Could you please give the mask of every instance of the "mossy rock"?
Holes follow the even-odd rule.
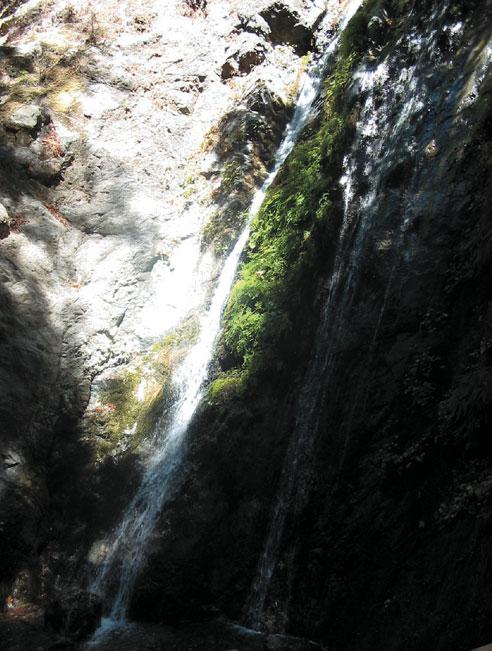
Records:
[[[94,446],[96,458],[100,460],[107,455],[134,451],[151,438],[158,422],[162,421],[164,428],[166,420],[169,416],[176,397],[176,390],[172,378],[174,370],[184,358],[187,352],[196,339],[198,332],[198,325],[195,317],[190,317],[163,339],[155,343],[145,355],[125,369],[114,373],[103,381],[98,394],[96,406],[87,413],[85,419],[86,436]]]

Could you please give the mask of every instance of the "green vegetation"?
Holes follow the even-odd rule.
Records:
[[[196,176],[189,174],[184,180],[181,184],[182,189],[183,187],[182,195],[184,199],[189,200],[197,191],[195,184],[196,180]]]
[[[234,369],[228,372],[221,373],[211,384],[208,390],[207,398],[210,403],[218,402],[222,403],[235,397],[241,394],[244,388],[243,377],[240,371]]]
[[[362,5],[349,23],[341,36],[339,49],[341,59],[355,53],[362,55],[367,51],[368,43],[368,32],[367,28],[370,19],[375,12],[381,8],[383,4],[382,0],[366,0]]]
[[[225,164],[221,172],[221,192],[232,192],[242,185],[243,170],[241,164],[236,161],[231,161]]]
[[[223,209],[214,212],[205,226],[202,235],[202,243],[204,248],[212,244],[216,255],[221,256],[225,255],[232,246],[240,228],[242,228],[246,221],[248,213],[237,206],[237,202]]]
[[[225,400],[233,393],[246,387],[250,379],[260,373],[281,371],[288,363],[296,336],[294,320],[299,321],[298,310],[302,311],[303,294],[307,283],[311,286],[319,253],[330,234],[330,222],[333,218],[333,207],[343,152],[351,140],[353,129],[351,110],[345,101],[345,91],[352,78],[353,70],[362,55],[353,43],[362,29],[363,21],[366,27],[369,13],[364,12],[364,19],[358,18],[345,38],[337,64],[325,82],[323,110],[315,127],[308,127],[286,163],[275,185],[271,188],[261,209],[253,223],[245,261],[231,295],[225,312],[222,339],[223,357],[232,368],[226,375],[220,375],[210,388],[211,399],[216,402],[221,394]]]
[[[134,449],[151,435],[158,418],[167,412],[172,405],[175,397],[172,382],[172,371],[183,358],[186,352],[196,339],[198,332],[198,323],[192,318],[187,320],[172,333],[152,346],[148,353],[137,363],[107,380],[99,394],[100,406],[96,407],[90,414],[89,428],[97,435],[98,445],[96,453],[98,457],[103,457],[118,446],[124,449]]]
[[[340,43],[340,55],[343,59],[351,54],[363,55],[368,54],[372,46],[370,30],[367,29],[370,21],[373,16],[377,15],[386,23],[387,27],[393,27],[397,26],[403,16],[407,16],[415,0],[365,0],[346,28],[341,36]]]
[[[7,52],[5,63],[10,75],[10,81],[1,88],[8,97],[6,102],[1,106],[0,115],[9,115],[20,105],[45,99],[51,108],[61,113],[72,111],[77,107],[78,98],[85,88],[85,80],[80,70],[84,60],[83,51],[70,49],[68,44],[64,46],[41,43],[42,51],[35,59],[29,70],[22,68],[20,63]]]
[[[257,378],[259,374],[274,374],[287,368],[302,343],[303,312],[320,266],[320,259],[336,236],[340,215],[338,181],[340,177],[342,159],[351,141],[357,111],[347,100],[346,90],[352,78],[355,67],[368,52],[371,45],[368,24],[377,12],[389,28],[397,24],[410,0],[367,0],[348,25],[341,38],[337,62],[325,81],[323,109],[315,125],[309,125],[291,154],[253,223],[245,260],[225,311],[221,358],[224,368],[230,369],[225,377],[219,376],[210,390],[216,402],[221,392],[230,396],[232,386],[244,389],[249,386],[258,386]]]

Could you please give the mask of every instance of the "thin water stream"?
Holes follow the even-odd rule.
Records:
[[[410,264],[412,257],[412,241],[407,229],[411,206],[387,226],[392,229],[385,232],[382,225],[376,226],[379,213],[380,188],[385,176],[398,159],[397,152],[416,153],[412,125],[423,110],[428,92],[417,73],[436,57],[436,41],[439,30],[434,27],[442,22],[445,6],[432,15],[428,32],[423,36],[414,36],[406,45],[416,60],[407,68],[386,59],[378,65],[360,69],[353,78],[364,103],[359,114],[353,146],[344,161],[344,175],[341,180],[344,198],[344,219],[340,233],[337,252],[314,346],[314,351],[298,400],[295,423],[287,449],[285,461],[255,577],[245,608],[245,625],[257,630],[267,627],[267,605],[276,601],[275,632],[282,631],[282,621],[286,621],[289,597],[289,585],[273,586],[272,581],[282,554],[282,546],[288,525],[296,519],[309,498],[309,473],[314,461],[322,408],[329,400],[336,402],[336,391],[330,383],[336,376],[340,343],[350,326],[351,311],[365,271],[364,261],[374,243],[375,233],[384,233],[388,240],[383,242],[389,264],[385,290],[375,312],[376,316],[366,354],[366,371],[354,381],[354,399],[343,435],[340,468],[344,463],[350,441],[350,431],[357,410],[367,399],[365,388],[369,378],[373,356],[390,294],[397,283],[399,270]],[[357,180],[364,179],[367,188],[363,191],[356,192]],[[400,70],[394,79],[390,77],[390,69]]]
[[[327,62],[336,50],[337,38],[333,38],[322,57],[310,67],[304,77],[293,118],[287,127],[281,144],[277,152],[273,168],[252,201],[248,222],[224,264],[209,308],[201,320],[198,340],[176,372],[174,380],[179,395],[168,430],[157,432],[156,451],[145,472],[138,490],[126,509],[121,522],[114,532],[107,557],[101,565],[90,589],[106,601],[106,615],[91,642],[95,646],[109,631],[126,626],[126,611],[135,583],[145,559],[148,544],[163,506],[172,496],[179,486],[179,477],[185,449],[184,443],[187,430],[203,394],[204,386],[217,337],[220,331],[221,317],[233,283],[240,258],[248,239],[251,222],[262,205],[266,193],[292,149],[309,116],[314,101],[317,96]],[[361,0],[356,0],[349,3],[341,25],[342,30],[361,4]]]
[[[281,477],[279,491],[274,506],[264,547],[260,557],[256,574],[245,608],[245,626],[257,630],[262,628],[265,605],[270,584],[275,568],[289,510],[289,506],[298,478],[298,468],[305,466],[304,459],[309,453],[308,444],[310,432],[314,430],[317,418],[316,411],[319,402],[310,394],[300,396],[299,412],[303,415],[289,443],[286,463]],[[320,71],[325,70],[331,58],[336,56],[339,36],[362,4],[362,0],[353,0],[347,7],[337,34],[330,43],[320,63]],[[342,262],[341,251],[346,226],[345,224],[342,233],[334,272],[331,279],[325,315],[331,312],[330,307],[338,293]],[[306,382],[306,386],[312,386],[315,377],[319,379],[326,369],[327,361],[319,354],[310,368],[311,379]],[[348,209],[349,201],[347,192],[346,213]],[[318,384],[320,391],[323,384]]]

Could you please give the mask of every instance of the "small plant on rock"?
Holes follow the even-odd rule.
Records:
[[[42,143],[43,151],[43,156],[46,158],[58,158],[62,156],[64,152],[62,143],[61,142],[54,126],[50,125],[46,134],[43,139]]]

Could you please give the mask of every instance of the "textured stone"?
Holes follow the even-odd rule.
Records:
[[[89,432],[82,417],[88,405],[97,414],[103,377],[129,370],[191,313],[204,306],[221,260],[201,248],[203,224],[217,211],[225,195],[211,196],[213,188],[199,172],[203,159],[215,160],[214,179],[236,156],[246,174],[239,195],[230,198],[245,209],[255,187],[263,179],[289,112],[266,93],[254,93],[256,100],[250,104],[250,90],[267,81],[273,97],[285,97],[299,70],[299,59],[289,48],[274,50],[260,35],[233,32],[242,2],[210,3],[208,16],[185,17],[171,3],[143,0],[136,27],[111,20],[111,4],[103,0],[97,19],[114,41],[115,47],[80,46],[81,34],[86,34],[87,16],[77,15],[63,25],[63,46],[67,51],[48,73],[60,81],[75,82],[75,91],[50,87],[41,108],[32,103],[14,112],[14,122],[5,121],[1,136],[0,194],[11,219],[9,226],[0,226],[8,236],[0,240],[0,451],[6,455],[0,487],[0,584],[2,591],[15,584],[27,600],[47,591],[50,602],[59,599],[48,577],[75,577],[96,534],[113,526],[128,500],[140,471],[140,455],[130,430],[125,449],[104,437],[106,429],[97,423]],[[36,75],[41,63],[36,43],[43,41],[43,56],[53,54],[45,26],[59,24],[57,4],[32,17],[29,34],[16,34],[17,52],[1,50],[9,71],[2,109],[7,115],[21,64]],[[213,136],[223,117],[237,141],[221,158],[215,154]],[[220,64],[236,50],[238,74],[232,86],[220,82]],[[79,106],[63,114],[67,95]],[[240,118],[229,115],[241,103]],[[254,1],[250,9],[257,12],[263,3]],[[246,41],[253,43],[251,55],[245,47]],[[252,176],[251,161],[258,162]],[[28,564],[28,574],[19,573]]]
[[[227,58],[222,66],[221,73],[222,80],[225,80],[240,74],[249,74],[253,69],[264,61],[266,57],[266,49],[265,44],[254,37],[250,35],[244,35],[241,39],[238,46],[237,44],[231,53],[227,52]]]
[[[314,11],[308,16],[302,17],[297,9],[292,3],[280,1],[277,1],[270,4],[259,12],[259,16],[269,27],[268,39],[274,44],[288,44],[293,46],[299,54],[304,54],[313,46],[313,35],[321,20],[326,11],[324,7]]]
[[[15,130],[22,130],[33,131],[40,126],[42,119],[42,110],[40,106],[32,104],[22,106],[13,112],[7,123],[8,128]]]
[[[0,204],[0,239],[7,237],[9,233],[10,219],[9,215],[7,210],[1,202]]]

